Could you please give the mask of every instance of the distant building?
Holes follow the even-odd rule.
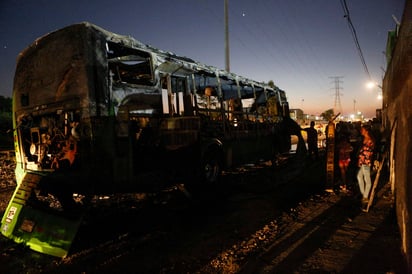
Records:
[[[290,116],[293,120],[298,121],[300,121],[304,119],[304,114],[303,110],[299,109],[290,109]]]

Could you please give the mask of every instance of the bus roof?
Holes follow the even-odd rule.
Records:
[[[179,63],[180,69],[188,74],[195,72],[212,75],[216,75],[220,77],[233,80],[238,81],[240,85],[248,85],[265,88],[269,90],[282,91],[277,86],[274,87],[262,82],[255,81],[215,67],[198,62],[190,58],[184,56],[180,56],[174,53],[156,48],[150,45],[142,43],[129,35],[123,35],[111,32],[89,22],[80,22],[49,33],[39,38],[31,45],[26,49],[20,53],[20,57],[29,51],[44,39],[56,32],[60,32],[69,31],[74,28],[83,28],[96,33],[103,37],[108,42],[124,45],[124,46],[152,53],[156,58],[156,64],[167,71],[167,65],[173,63]]]
[[[265,83],[256,81],[212,66],[201,63],[185,56],[181,56],[169,51],[165,51],[147,44],[145,44],[129,35],[122,35],[111,32],[89,22],[78,23],[87,28],[92,29],[102,34],[106,40],[115,43],[123,44],[125,46],[137,49],[154,53],[157,57],[157,62],[163,65],[170,61],[181,63],[182,69],[186,69],[188,74],[194,71],[216,75],[230,79],[237,79],[240,84],[247,85],[261,86],[267,89],[280,90],[278,87],[272,87]]]

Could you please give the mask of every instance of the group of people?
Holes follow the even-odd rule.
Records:
[[[335,136],[336,150],[335,150],[340,173],[340,191],[345,192],[351,191],[349,188],[349,184],[352,180],[348,180],[348,170],[351,166],[355,172],[357,183],[359,188],[359,192],[361,196],[362,210],[366,210],[372,185],[371,178],[371,172],[373,165],[375,154],[376,142],[370,124],[366,124],[338,123],[336,126]],[[317,132],[314,127],[315,123],[312,121],[309,128],[304,129],[307,133],[308,155],[312,160],[313,156],[318,159],[318,143]]]

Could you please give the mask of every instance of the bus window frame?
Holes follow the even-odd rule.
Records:
[[[106,49],[108,68],[109,72],[112,72],[112,81],[116,83],[125,83],[132,85],[154,86],[156,83],[155,78],[156,80],[153,62],[153,57],[151,53],[143,50],[125,46],[111,41],[106,41]],[[136,76],[134,77],[122,75],[120,71],[122,68],[124,73],[136,74],[141,71],[143,76]],[[128,62],[138,62],[135,64],[128,64]],[[136,69],[140,67],[144,69],[138,70]]]

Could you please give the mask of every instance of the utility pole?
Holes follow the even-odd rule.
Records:
[[[342,108],[340,99],[341,93],[341,89],[342,89],[340,84],[344,82],[339,79],[343,78],[343,76],[333,76],[335,77],[330,77],[328,78],[332,78],[334,82],[335,95],[334,104],[334,111],[337,113],[342,113]]]
[[[228,12],[228,0],[224,0],[224,13],[225,31],[225,67],[226,71],[230,72],[230,61],[229,42],[229,31]]]

